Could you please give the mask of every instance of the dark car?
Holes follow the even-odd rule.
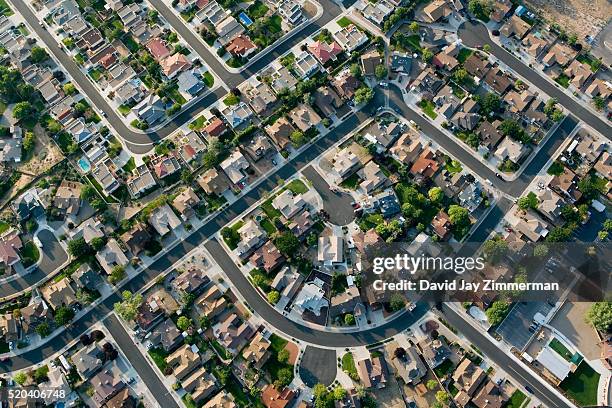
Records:
[[[492,35],[494,36],[498,36],[500,35],[500,31],[496,29],[492,30]]]

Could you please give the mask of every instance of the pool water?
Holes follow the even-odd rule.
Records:
[[[249,16],[246,13],[242,12],[239,14],[239,18],[242,23],[247,27],[253,24],[253,22]]]
[[[84,173],[87,173],[91,170],[91,166],[89,162],[85,157],[81,157],[78,161],[78,165]]]

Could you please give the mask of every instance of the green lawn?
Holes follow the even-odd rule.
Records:
[[[422,99],[418,104],[425,113],[428,116],[433,120],[435,120],[438,116],[436,112],[435,111],[435,106],[433,102],[425,99]]]
[[[340,183],[341,187],[353,190],[355,190],[358,186],[361,180],[357,174],[358,173],[355,173]]]
[[[100,70],[96,69],[93,69],[88,72],[88,73],[91,78],[95,81],[99,81],[102,75],[102,73]]]
[[[296,180],[292,180],[287,186],[287,190],[288,188],[292,193],[297,194],[302,194],[306,193],[309,189],[308,188],[301,180],[297,179],[294,179]]]
[[[263,218],[260,222],[261,227],[264,229],[269,236],[275,233],[277,230],[273,223],[267,218]]]
[[[273,207],[272,202],[272,198],[271,198],[267,200],[261,206],[263,210],[268,217],[268,218],[273,219],[281,216],[282,215],[280,211]]]
[[[561,74],[554,80],[558,83],[565,88],[567,88],[569,87],[570,79],[565,74]]]
[[[421,51],[420,40],[420,38],[418,34],[408,36],[406,40],[409,47],[413,50],[418,52]]]
[[[207,120],[204,116],[200,116],[197,118],[188,125],[189,129],[194,130],[200,130],[204,128]]]
[[[447,374],[453,371],[455,367],[454,366],[453,362],[449,359],[448,359],[444,361],[444,362],[434,369],[435,374],[440,378],[444,377]]]
[[[586,64],[590,66],[592,72],[596,72],[600,67],[601,65],[601,61],[595,58],[589,54],[581,54],[576,57],[576,58],[580,63]]]
[[[343,355],[342,360],[342,370],[348,374],[353,380],[359,380],[359,376],[356,368],[353,355],[351,352],[348,352]]]
[[[462,64],[472,55],[473,51],[467,48],[462,48],[459,53],[457,57],[457,60]]]
[[[212,340],[214,341],[211,341],[211,344],[215,350],[222,358],[227,359],[231,359],[232,357],[231,353],[230,353],[220,344],[216,340]]]
[[[187,408],[197,408],[197,404],[194,401],[191,394],[189,393],[187,393],[181,398]]]
[[[160,348],[153,348],[148,351],[149,355],[160,370],[163,372],[167,365],[165,358],[169,355],[164,350]]]
[[[207,70],[207,72],[203,74],[203,80],[205,85],[210,88],[212,87],[214,83],[214,79],[213,75],[209,72]]]
[[[118,107],[118,111],[124,116],[126,116],[130,113],[131,109],[130,107],[124,104],[123,104]]]
[[[337,20],[337,24],[341,27],[346,27],[353,23],[350,19],[345,16]]]
[[[0,12],[5,16],[10,16],[14,14],[12,10],[8,5],[5,0],[0,0]]]
[[[521,407],[527,398],[525,394],[523,394],[520,390],[516,390],[512,395],[509,400],[505,406],[505,408],[517,408]]]
[[[178,89],[178,85],[175,85],[168,90],[168,95],[173,101],[182,105],[182,104],[186,103],[186,100],[179,91]]]
[[[384,220],[381,214],[377,213],[371,213],[373,214],[369,214],[361,219],[358,223],[359,226],[364,232],[376,227],[378,225],[384,222]]]
[[[281,16],[275,14],[269,18],[268,28],[271,33],[274,34],[278,33],[282,31],[282,20]]]
[[[243,390],[242,387],[232,375],[225,387],[230,394],[234,397],[236,404],[240,407],[246,407],[250,405],[249,399],[247,395]]]
[[[447,171],[452,174],[458,173],[462,171],[462,168],[461,163],[455,160],[451,160],[447,161],[445,166]]]
[[[233,250],[237,247],[238,242],[235,242],[224,237],[224,240],[228,247]],[[240,220],[230,227],[233,230],[237,232],[244,224],[244,221]]]
[[[40,257],[40,253],[38,247],[31,241],[25,243],[21,250],[21,255],[23,266],[27,267],[34,264],[38,261]]]
[[[596,405],[597,401],[597,394],[600,375],[589,366],[586,362],[582,362],[578,367],[574,373],[570,373],[568,377],[560,384],[560,388],[564,391],[581,406],[587,406]]]
[[[267,362],[264,364],[263,369],[267,371],[270,375],[273,381],[277,380],[279,370],[286,368],[290,369],[293,374],[293,365],[287,363],[283,363],[278,360],[278,355],[280,351],[284,350],[286,345],[287,345],[288,341],[276,335],[272,334],[269,339],[271,343],[270,349],[271,355]]]
[[[560,355],[567,361],[571,361],[573,355],[558,339],[554,338],[549,342],[549,347],[559,354]]]
[[[0,221],[0,234],[1,234],[5,232],[10,228],[10,224],[4,221]]]
[[[247,12],[248,15],[254,20],[264,17],[267,12],[268,12],[269,8],[268,6],[261,2],[262,1],[257,0],[252,4],[248,7]]]
[[[123,166],[122,170],[126,172],[127,173],[132,173],[132,172],[136,167],[134,157],[130,157],[130,158],[127,163]]]
[[[240,98],[237,96],[231,93],[227,95],[227,96],[223,101],[225,104],[229,106],[238,104],[240,102]]]

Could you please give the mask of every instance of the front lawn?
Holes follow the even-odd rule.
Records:
[[[0,13],[5,16],[7,17],[12,15],[14,14],[12,10],[8,5],[5,0],[0,0]]]
[[[241,220],[234,224],[233,226],[229,227],[232,233],[231,236],[223,236],[223,238],[225,242],[231,250],[233,250],[237,247],[239,240],[240,242],[240,237],[238,233],[238,230],[244,225],[244,221]],[[222,231],[222,236],[223,234],[223,229]]]
[[[525,394],[524,394],[519,390],[517,389],[512,395],[509,400],[505,406],[505,408],[518,408],[522,406],[524,402],[527,398]]]
[[[569,86],[570,81],[569,77],[564,74],[561,74],[554,80],[558,83],[565,88],[568,88]]]
[[[176,85],[168,89],[168,96],[175,102],[181,104],[181,105],[186,103],[186,100],[179,91],[177,85]]]
[[[23,265],[26,267],[30,266],[34,264],[38,261],[40,257],[40,253],[38,247],[31,241],[26,242],[21,250],[21,256]]]
[[[194,130],[202,130],[205,126],[207,121],[205,117],[204,116],[200,116],[197,118],[188,125],[189,129]]]
[[[273,223],[267,218],[263,218],[260,222],[261,227],[265,230],[268,235],[269,236],[270,236],[276,232],[277,230]]]
[[[1,234],[5,232],[10,228],[10,224],[4,221],[0,221],[0,234]]]
[[[436,119],[438,115],[435,111],[435,106],[433,102],[426,99],[422,99],[418,104],[428,117],[429,116],[432,120]]]
[[[166,360],[165,360],[168,355],[169,354],[162,349],[160,348],[153,348],[148,351],[149,355],[154,362],[160,370],[163,374],[163,372],[167,366]]]
[[[237,96],[231,93],[227,95],[227,96],[223,101],[225,105],[229,106],[238,104],[240,102],[240,98]]]
[[[350,19],[345,16],[336,21],[338,25],[343,28],[348,26],[353,23]]]
[[[357,190],[356,189],[360,182],[360,179],[356,172],[354,174],[350,176],[340,183],[341,187],[353,190]]]
[[[134,157],[130,157],[130,158],[127,163],[123,166],[122,170],[127,173],[131,174],[136,167]]]
[[[462,64],[472,55],[473,51],[470,49],[466,48],[462,48],[459,53],[457,57],[457,60]]]
[[[343,355],[342,360],[342,370],[348,374],[353,380],[357,381],[359,380],[359,376],[355,365],[353,354],[350,352],[348,352]]]
[[[96,69],[91,69],[88,74],[94,81],[98,82],[100,79],[102,75],[102,73],[100,70]]]
[[[371,213],[373,214],[369,214],[361,219],[358,223],[359,227],[365,232],[371,229],[384,222],[384,219],[381,214],[377,213]]]
[[[586,362],[582,362],[578,367],[574,373],[570,373],[568,377],[560,384],[560,388],[564,391],[581,406],[592,406],[597,404],[597,393],[600,374],[593,370]]]
[[[287,190],[288,188],[292,193],[297,194],[302,194],[306,193],[309,189],[308,188],[301,180],[297,179],[294,179],[296,180],[292,180],[287,186]]]
[[[274,34],[278,33],[282,31],[282,20],[281,16],[277,15],[274,15],[269,18],[267,27],[272,34]]]
[[[212,87],[214,83],[214,79],[213,75],[209,72],[207,70],[207,72],[203,74],[203,81],[206,86],[210,88]]]
[[[282,215],[280,211],[273,207],[272,202],[272,198],[270,198],[261,205],[262,208],[265,213],[268,217],[268,218],[272,219],[280,217]]]

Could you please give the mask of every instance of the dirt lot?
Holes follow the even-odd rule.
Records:
[[[595,331],[592,326],[588,324],[584,321],[584,317],[592,303],[580,302],[582,303],[565,303],[549,324],[564,334],[569,340],[575,344],[584,355],[587,360],[593,360],[600,358],[601,349],[598,343],[599,340]]]
[[[59,149],[49,138],[44,130],[38,124],[34,129],[36,140],[34,151],[31,158],[18,166],[18,170],[35,175],[43,173],[49,169],[58,162],[62,160],[63,156]]]
[[[607,23],[612,16],[612,9],[608,0],[527,0],[527,6],[540,11],[543,16],[547,19],[558,23],[568,31],[576,33],[579,39],[583,40],[586,35],[590,35],[594,37]]]

